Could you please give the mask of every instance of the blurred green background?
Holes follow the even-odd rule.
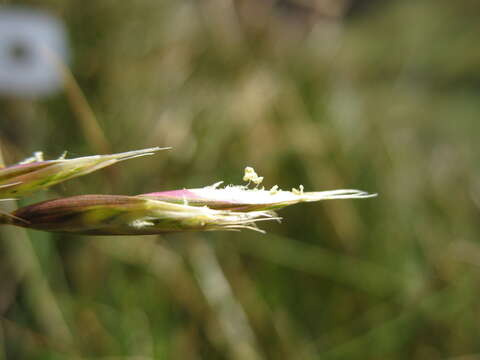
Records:
[[[153,146],[170,146],[174,149],[151,157],[132,160],[64,184],[20,201],[20,205],[55,197],[91,193],[134,194],[178,188],[199,187],[219,181],[240,184],[244,166],[254,166],[269,187],[277,184],[285,190],[303,184],[308,191],[353,188],[379,193],[379,198],[303,204],[281,211],[283,224],[261,224],[267,235],[247,231],[136,237],[87,237],[52,234],[4,227],[0,235],[0,356],[7,359],[443,359],[480,359],[480,220],[480,150],[478,146],[480,107],[479,3],[475,1],[417,0],[388,1],[322,0],[264,0],[4,1],[0,4],[24,4],[50,12],[62,20],[68,30],[72,53],[70,68],[105,134],[97,133],[71,78],[64,90],[43,100],[0,98],[0,140],[5,160],[11,165],[40,149],[51,159],[68,150],[71,157],[111,151],[118,152]]]

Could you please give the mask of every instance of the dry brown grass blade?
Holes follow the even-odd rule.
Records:
[[[64,88],[67,99],[81,127],[86,139],[88,139],[94,149],[98,153],[111,153],[111,147],[104,133],[99,124],[97,119],[84,94],[69,67],[61,61],[61,59],[50,51],[46,50],[46,52],[52,62],[57,68],[63,79]]]

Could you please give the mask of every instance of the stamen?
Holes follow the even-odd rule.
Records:
[[[44,161],[43,156],[43,152],[39,151],[33,153],[33,156],[29,157],[25,159],[19,163],[21,165],[28,164],[36,162],[40,162]]]
[[[259,176],[258,175],[252,167],[248,167],[248,165],[245,169],[244,178],[243,176],[243,181],[247,181],[248,183],[247,187],[252,181],[256,186],[256,188],[261,184],[264,178]]]

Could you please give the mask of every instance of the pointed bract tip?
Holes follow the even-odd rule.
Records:
[[[85,175],[118,162],[138,157],[152,155],[159,151],[170,149],[170,147],[152,147],[144,149],[105,155],[97,155],[67,159],[63,155],[59,158],[55,160],[43,160],[43,155],[39,152],[35,153],[33,157],[27,159],[22,163],[5,168],[0,169],[0,198],[21,197],[38,190],[47,188],[58,183],[80,176]]]

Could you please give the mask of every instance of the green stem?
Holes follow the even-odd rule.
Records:
[[[21,282],[24,287],[27,299],[39,324],[43,327],[48,336],[60,344],[65,348],[71,348],[74,343],[73,337],[67,324],[64,318],[61,310],[40,264],[27,232],[23,229],[16,227],[0,227],[0,238],[5,246],[8,258],[16,274],[16,278]],[[12,201],[0,203],[0,225],[11,223],[11,216],[7,214],[14,211],[16,207]],[[0,141],[0,164],[3,164],[3,160]]]

